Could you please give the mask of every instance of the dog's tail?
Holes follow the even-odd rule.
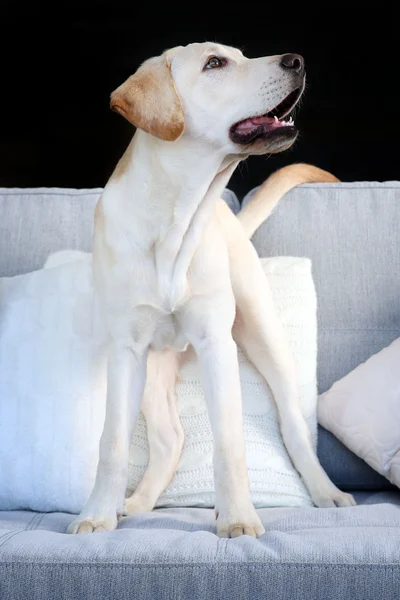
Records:
[[[328,172],[311,165],[301,163],[284,167],[272,174],[258,189],[252,197],[249,202],[237,215],[248,237],[251,238],[256,230],[270,215],[282,197],[295,186],[305,183],[330,182],[337,182],[339,181],[335,176]]]

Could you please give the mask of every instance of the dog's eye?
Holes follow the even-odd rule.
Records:
[[[212,69],[221,67],[226,65],[227,62],[226,59],[219,58],[216,56],[211,56],[208,60],[204,67],[204,71],[206,69]]]

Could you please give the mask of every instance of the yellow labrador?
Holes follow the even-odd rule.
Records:
[[[318,507],[353,505],[353,498],[337,489],[324,472],[312,448],[309,432],[299,407],[299,394],[294,363],[288,343],[276,316],[269,286],[249,238],[288,189],[305,181],[334,181],[330,174],[306,165],[289,166],[268,179],[237,219],[219,197],[238,163],[250,155],[279,152],[290,147],[298,134],[293,120],[285,118],[302,95],[305,79],[303,58],[296,54],[248,59],[238,50],[209,42],[175,48],[147,61],[111,95],[111,106],[139,128],[105,188],[96,210],[93,264],[96,290],[102,305],[109,335],[107,409],[95,486],[86,507],[68,529],[72,534],[115,529],[119,516],[151,509],[175,472],[182,446],[183,436],[175,402],[174,389],[181,354],[191,344],[199,360],[214,442],[214,472],[216,495],[217,532],[221,536],[260,535],[265,531],[251,500],[245,458],[236,340],[269,383],[278,406],[282,434],[289,453]],[[129,445],[140,408],[146,416],[151,457],[147,471],[134,495],[125,501]]]

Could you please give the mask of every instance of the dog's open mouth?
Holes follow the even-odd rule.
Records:
[[[283,120],[292,110],[297,103],[302,93],[302,87],[299,87],[294,90],[280,103],[275,108],[264,115],[252,117],[248,118],[237,123],[230,128],[230,137],[233,142],[239,144],[249,144],[260,138],[268,138],[283,135],[286,137],[291,137],[297,135],[297,130],[291,116],[287,120]]]

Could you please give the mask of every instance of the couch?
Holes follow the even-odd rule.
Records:
[[[67,600],[138,599],[142,600],[245,599],[302,600],[306,598],[348,600],[400,599],[400,492],[344,447],[330,434],[320,427],[318,451],[323,466],[338,486],[355,494],[359,506],[352,508],[326,509],[308,508],[276,508],[259,510],[267,531],[262,538],[217,539],[212,509],[162,509],[122,520],[115,532],[73,537],[64,533],[73,515],[56,513],[45,514],[26,511],[0,512],[0,600]],[[303,185],[288,193],[269,220],[256,233],[253,240],[260,256],[291,255],[311,257],[318,298],[319,350],[318,382],[320,392],[375,352],[400,336],[400,184],[366,182]],[[0,189],[0,276],[8,276],[40,268],[50,252],[68,248],[91,250],[93,210],[101,190],[26,189]],[[234,195],[226,193],[233,209],[238,209]]]

